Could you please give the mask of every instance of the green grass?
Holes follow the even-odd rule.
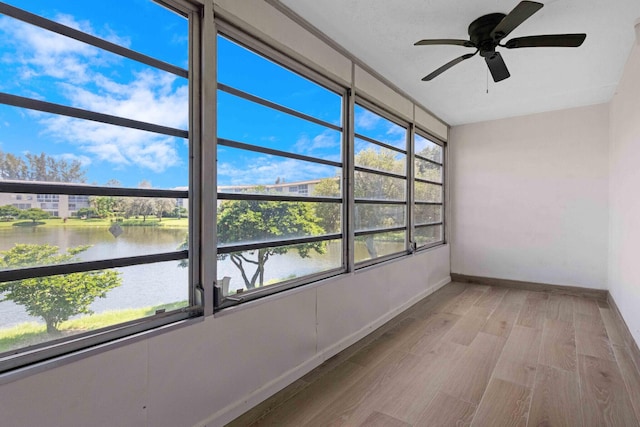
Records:
[[[158,310],[164,309],[169,311],[188,306],[187,300],[180,302],[172,303],[149,307],[109,311],[97,314],[85,316],[64,322],[60,326],[61,336],[69,335],[97,329],[146,317],[153,315]],[[0,329],[0,353],[13,349],[36,344],[57,338],[49,336],[46,332],[46,325],[34,322],[23,323],[6,329]]]
[[[68,218],[66,222],[62,219],[50,219],[37,221],[35,226],[31,221],[20,220],[0,222],[0,228],[13,227],[13,226],[46,228],[61,227],[77,228],[84,227],[109,227],[114,223],[110,220],[97,218],[87,219]],[[188,228],[188,218],[164,218],[160,221],[154,217],[148,217],[145,222],[141,218],[137,218],[126,219],[118,224],[125,226],[154,226],[166,228]]]

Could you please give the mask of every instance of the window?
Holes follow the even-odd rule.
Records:
[[[0,158],[0,218],[5,224],[0,229],[0,373],[227,307],[410,253],[414,246],[425,248],[444,243],[444,144],[415,129],[413,124],[359,96],[353,99],[349,89],[303,64],[217,19],[215,47],[199,45],[212,16],[201,22],[201,10],[186,0],[140,0],[129,4],[126,13],[107,2],[40,2],[0,2],[0,121],[3,125]],[[210,64],[217,64],[217,81],[213,81]],[[199,58],[215,51],[217,58]],[[210,121],[214,101],[217,117]]]
[[[59,201],[59,195],[45,194],[38,194],[37,197],[37,201],[40,202],[55,202]]]
[[[414,232],[414,240],[418,248],[433,246],[444,242],[444,147],[441,142],[436,142],[433,138],[427,137],[425,133],[420,131],[415,133],[414,140],[414,205],[413,210]]]
[[[344,90],[297,64],[283,65],[285,58],[232,31],[230,35],[219,35],[217,40],[218,62],[218,153],[217,157],[218,207],[217,224],[218,246],[218,277],[228,277],[219,290],[219,307],[284,289],[344,271],[343,226],[342,215],[344,199],[340,177],[343,173],[343,120]],[[271,53],[270,58],[255,53],[247,44]],[[311,180],[318,183],[311,193],[307,182]],[[242,193],[233,192],[234,186],[243,188]]]
[[[199,101],[189,94],[196,92],[189,77],[197,68],[187,69],[198,61],[193,28],[198,25],[198,11],[180,0],[172,0],[169,8],[160,1],[143,0],[128,4],[126,13],[107,2],[56,2],[55,7],[46,2],[15,2],[20,8],[0,2],[0,55],[3,59],[0,95],[0,122],[5,123],[0,160],[0,202],[1,208],[17,210],[13,226],[0,229],[0,372],[196,315],[203,310],[195,298],[198,269],[191,266],[188,236],[199,232],[189,217],[177,214],[176,200],[189,200],[193,170],[189,162],[193,146],[192,123],[199,123],[189,115]],[[19,203],[4,207],[28,194],[37,195],[33,204]],[[85,209],[83,216],[71,216],[71,210]]]
[[[367,265],[379,258],[405,253],[407,249],[407,125],[390,119],[391,116],[368,104],[363,100],[358,100],[355,109],[354,185],[355,217],[355,262],[363,265]]]

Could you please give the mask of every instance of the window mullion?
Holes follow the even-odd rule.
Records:
[[[414,192],[415,172],[414,161],[415,163],[415,146],[414,142],[415,138],[415,125],[412,123],[409,128],[407,146],[408,150],[407,161],[407,203],[406,216],[408,249],[413,252],[416,249],[414,221],[414,216],[415,196]],[[415,104],[414,106],[414,114],[415,112]]]
[[[346,98],[345,104],[346,106],[345,111],[346,119],[345,124],[346,134],[343,139],[346,143],[343,150],[344,154],[344,161],[343,196],[346,191],[346,197],[343,212],[345,220],[343,220],[343,234],[346,238],[344,244],[347,249],[343,252],[346,259],[347,272],[352,272],[355,268],[355,188],[354,184],[355,176],[355,90],[355,65],[352,64],[352,76],[351,87]]]
[[[217,281],[217,251],[216,247],[217,237],[216,227],[217,209],[216,197],[217,179],[217,137],[216,133],[217,123],[217,66],[216,62],[217,50],[217,30],[213,10],[213,2],[209,1],[204,5],[201,32],[198,36],[203,41],[200,46],[202,56],[199,80],[201,117],[197,128],[201,129],[201,139],[194,143],[200,151],[201,156],[198,164],[199,180],[195,183],[200,196],[200,205],[196,207],[200,215],[195,221],[200,228],[200,232],[190,242],[194,247],[198,247],[200,283],[204,293],[204,316],[212,315],[214,311],[214,285]],[[208,144],[207,141],[216,141]]]

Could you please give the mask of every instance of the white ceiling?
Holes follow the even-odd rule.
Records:
[[[456,46],[412,46],[415,41],[427,38],[447,38],[468,39],[467,26],[481,15],[497,12],[508,13],[520,0],[281,0],[281,2],[414,98],[448,124],[454,125],[608,102],[612,97],[635,38],[634,23],[640,16],[640,0],[542,0],[545,6],[504,39],[530,35],[568,33],[587,33],[586,41],[580,48],[557,48],[499,49],[511,73],[511,77],[499,83],[493,83],[483,59],[478,55],[453,67],[430,82],[422,82],[421,78],[450,60],[467,53],[473,53],[473,49]]]

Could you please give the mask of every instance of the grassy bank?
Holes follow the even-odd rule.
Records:
[[[21,220],[0,222],[0,228],[15,227],[17,226],[22,227],[54,228],[63,227],[75,228],[90,227],[100,227],[107,228],[111,226],[114,222],[108,219],[86,219],[68,218],[66,221],[62,219],[54,219],[38,220],[35,224],[29,220]],[[131,226],[142,226],[171,228],[188,228],[188,218],[163,218],[161,221],[154,217],[149,217],[144,221],[140,218],[126,219],[117,223],[124,227]]]
[[[63,322],[59,327],[62,336],[93,330],[153,315],[158,310],[164,309],[168,311],[174,310],[189,305],[186,301],[149,307],[109,311]],[[46,333],[46,325],[34,322],[28,322],[5,329],[0,329],[0,353],[9,350],[36,344],[55,338],[50,336]]]

